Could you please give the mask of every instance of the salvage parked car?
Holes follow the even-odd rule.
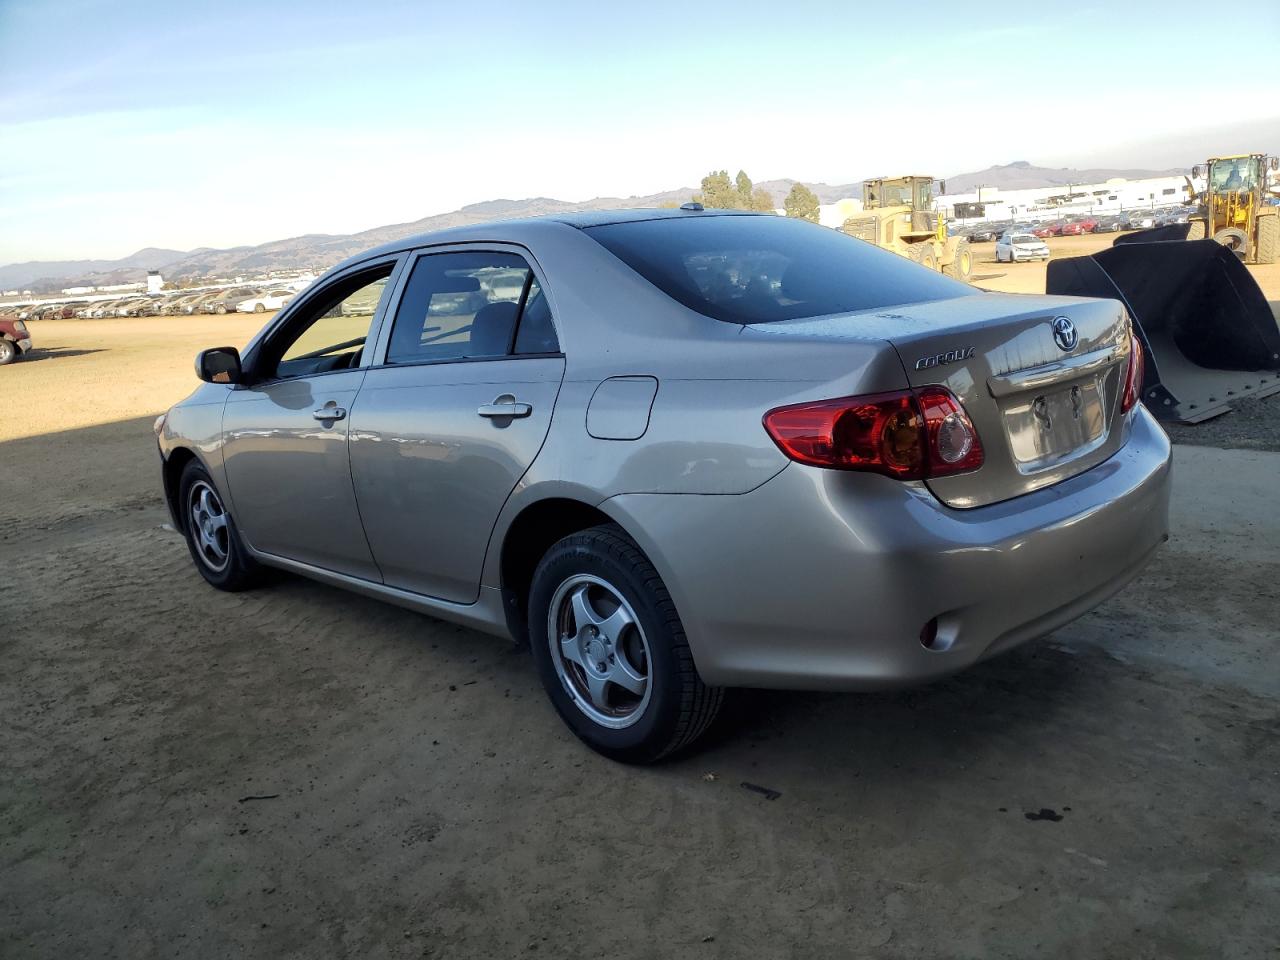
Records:
[[[246,287],[241,287],[219,292],[214,296],[202,302],[202,312],[219,315],[224,315],[231,312],[236,312],[239,303],[254,296],[259,292],[256,288]]]
[[[256,584],[264,566],[281,568],[529,644],[543,687],[562,719],[589,746],[620,761],[652,762],[695,741],[719,711],[726,686],[868,690],[938,678],[1053,631],[1101,603],[1140,571],[1167,535],[1170,442],[1139,400],[1143,354],[1122,305],[1112,300],[986,293],[839,232],[794,219],[691,207],[686,210],[592,212],[462,227],[394,242],[345,261],[283,309],[244,349],[208,348],[195,359],[201,386],[156,421],[164,495],[198,571],[213,587],[236,591]],[[487,288],[480,278],[496,270],[523,272],[521,283]]]
[[[1062,236],[1075,235],[1077,236],[1093,232],[1097,222],[1096,220],[1090,217],[1084,217],[1082,218],[1074,219],[1064,222],[1060,232]]]
[[[32,347],[32,339],[24,321],[15,316],[0,316],[0,366],[9,364],[31,351]]]
[[[261,313],[280,309],[288,303],[294,295],[290,290],[276,290],[268,293],[263,293],[238,302],[235,309],[239,312],[252,313]]]
[[[1022,260],[1038,260],[1047,261],[1051,253],[1043,240],[1033,234],[1009,232],[1001,236],[996,246],[996,262],[1014,262]]]

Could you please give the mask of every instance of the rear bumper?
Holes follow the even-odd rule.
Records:
[[[32,348],[32,340],[29,338],[24,338],[15,342],[20,353],[28,353]]]
[[[866,689],[913,684],[948,674],[1071,622],[1105,600],[1136,576],[1167,536],[1171,452],[1167,437],[1145,409],[1138,410],[1129,442],[1110,459],[1077,477],[1014,500],[970,510],[948,509],[923,488],[872,475],[828,471],[792,464],[756,490],[740,496],[623,495],[601,506],[632,532],[658,568],[679,609],[700,673],[709,684],[787,688]],[[937,640],[931,650],[920,643],[921,628],[932,618],[938,618]]]

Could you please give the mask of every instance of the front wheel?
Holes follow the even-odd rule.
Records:
[[[1274,264],[1280,256],[1280,215],[1260,216],[1257,221],[1257,246],[1254,257],[1259,264]]]
[[[955,248],[954,259],[945,271],[951,276],[967,283],[972,274],[973,262],[973,256],[971,248],[968,242],[964,240],[959,240]]]
[[[254,310],[255,313],[261,313],[265,312],[265,306],[260,303],[255,305]]]
[[[179,488],[179,501],[184,534],[197,569],[208,583],[219,589],[232,592],[249,589],[262,579],[262,569],[248,554],[241,541],[232,518],[206,469],[198,460],[192,460],[183,470]]]
[[[544,687],[561,718],[580,739],[605,756],[628,763],[652,763],[692,743],[708,728],[723,702],[723,690],[705,685],[697,671],[675,606],[659,575],[635,543],[613,525],[592,528],[568,536],[551,547],[535,570],[529,603],[531,649]]]

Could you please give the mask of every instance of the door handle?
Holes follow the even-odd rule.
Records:
[[[529,403],[518,402],[513,399],[499,398],[494,403],[481,405],[476,412],[481,416],[488,418],[522,418],[530,416],[532,412],[532,407]]]
[[[320,421],[335,421],[344,419],[347,415],[346,409],[337,406],[331,403],[313,411],[313,418]]]

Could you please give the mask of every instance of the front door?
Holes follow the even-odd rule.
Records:
[[[380,336],[381,361],[370,367],[351,416],[351,464],[358,503],[373,554],[387,584],[432,597],[463,603],[476,601],[487,543],[502,507],[544,443],[564,369],[547,298],[527,259],[515,251],[423,253],[412,267],[388,334]]]
[[[364,348],[379,318],[397,261],[392,259],[344,275],[311,292],[247,356],[248,383],[232,392],[224,409],[223,431],[225,467],[232,506],[242,536],[258,551],[369,580],[381,579],[360,522],[351,481],[348,441],[351,409],[367,370]]]

